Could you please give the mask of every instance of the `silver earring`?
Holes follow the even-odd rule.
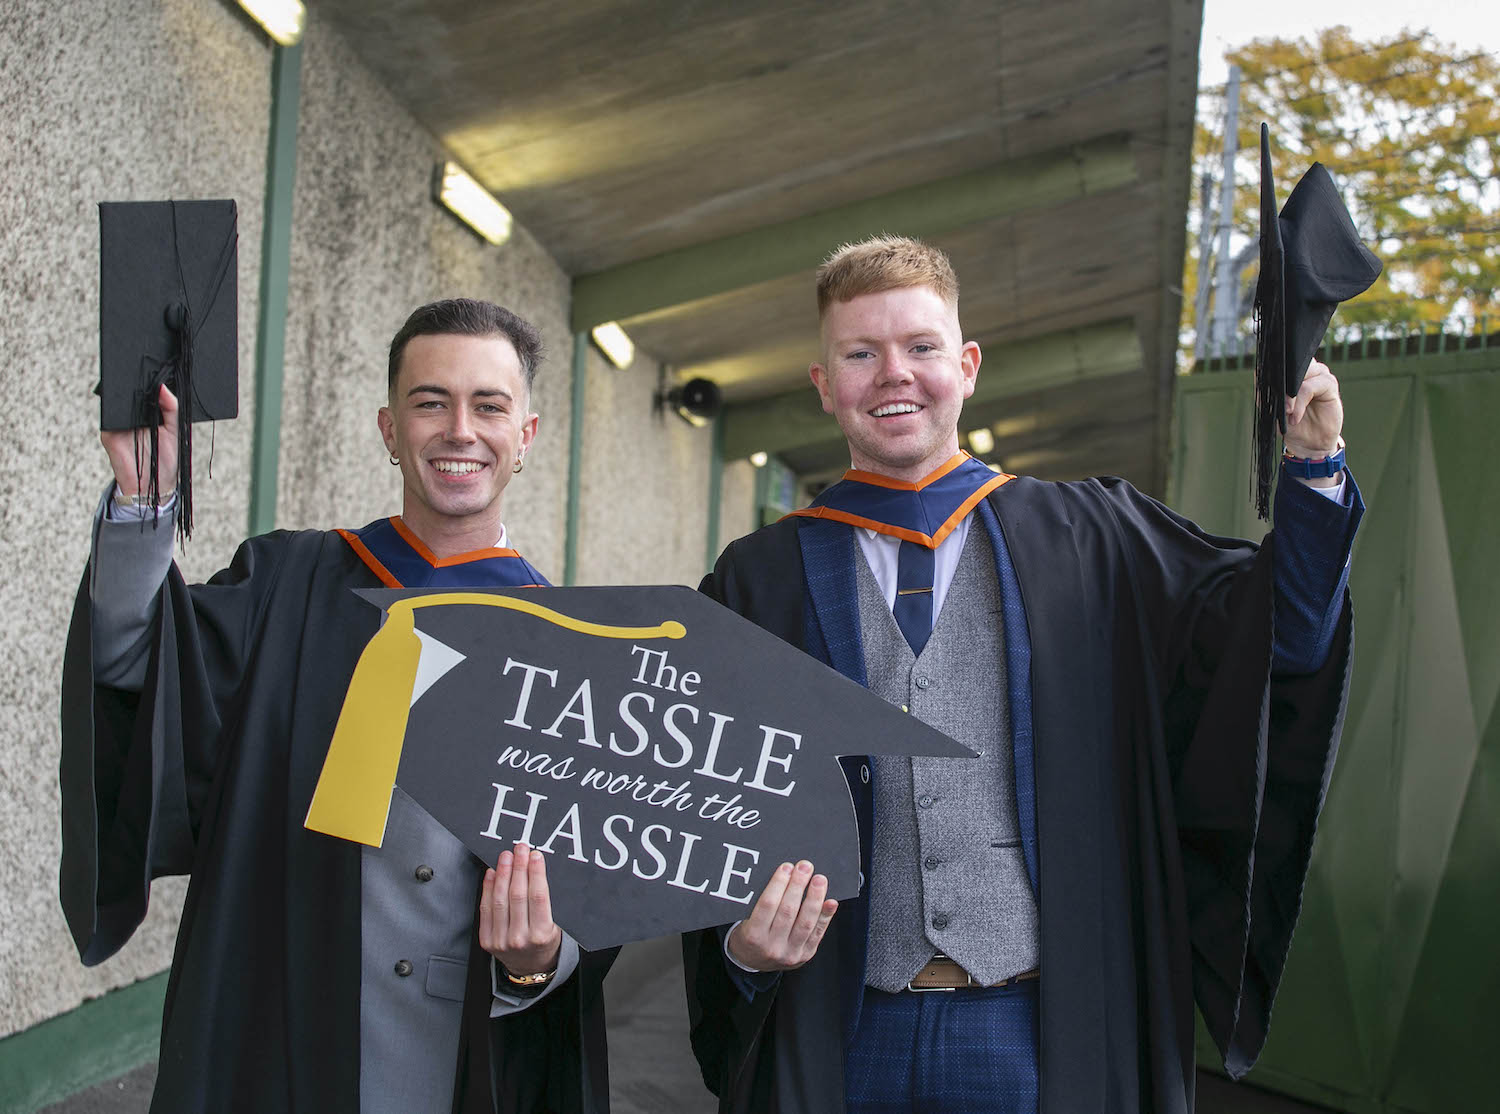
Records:
[[[389,461],[392,466],[399,466],[400,462],[398,457],[393,454],[389,455]]]

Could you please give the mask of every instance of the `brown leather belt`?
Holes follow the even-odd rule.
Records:
[[[935,955],[908,984],[907,989],[920,992],[929,991],[949,991],[963,988],[978,987],[983,985],[973,979],[961,965],[945,955]],[[990,985],[993,987],[1004,987],[1039,978],[1039,969],[1034,968]]]

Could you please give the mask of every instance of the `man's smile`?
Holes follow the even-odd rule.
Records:
[[[435,460],[429,462],[436,471],[449,475],[459,476],[477,472],[486,466],[483,462],[469,460]]]
[[[908,402],[892,402],[880,406],[870,411],[871,416],[878,418],[915,413],[919,412],[924,408],[916,403]]]

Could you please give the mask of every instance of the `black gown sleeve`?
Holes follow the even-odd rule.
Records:
[[[1230,1074],[1236,1078],[1249,1071],[1265,1042],[1270,1014],[1300,907],[1314,836],[1342,726],[1352,652],[1352,615],[1346,592],[1338,603],[1331,648],[1321,667],[1305,675],[1273,675],[1275,548],[1285,540],[1269,533],[1261,546],[1213,536],[1121,482],[1102,484],[1121,536],[1156,678],[1190,947],[1194,997]]]
[[[84,964],[98,964],[119,950],[144,918],[152,878],[191,871],[201,817],[220,760],[221,727],[238,691],[270,584],[275,580],[282,550],[274,535],[244,542],[231,565],[203,585],[188,587],[174,565],[162,585],[144,686],[139,694],[95,683],[87,570],[75,603],[64,656],[61,707],[62,850],[60,892],[64,913]]]

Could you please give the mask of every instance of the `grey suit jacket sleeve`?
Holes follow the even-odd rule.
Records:
[[[568,980],[573,974],[579,964],[579,947],[571,936],[564,931],[559,955],[556,975],[547,983],[542,991],[529,997],[523,997],[510,993],[501,987],[509,985],[501,974],[497,960],[491,959],[491,976],[493,999],[490,1012],[491,1019],[522,1011],[544,998]]]
[[[159,592],[173,561],[175,501],[167,506],[157,521],[135,518],[112,519],[107,516],[114,487],[112,482],[101,498],[93,520],[89,586],[92,609],[92,638],[96,683],[137,693],[143,687],[150,647],[151,629],[159,608]]]

